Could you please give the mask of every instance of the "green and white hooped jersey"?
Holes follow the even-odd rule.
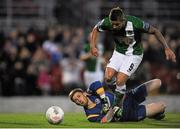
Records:
[[[105,31],[109,32],[113,35],[113,39],[115,43],[115,50],[120,53],[127,55],[139,55],[143,54],[143,47],[141,43],[141,34],[145,32],[148,32],[150,25],[150,24],[145,22],[138,18],[134,16],[132,16],[126,15],[125,17],[127,21],[125,27],[122,28],[118,30],[116,30],[112,28],[112,24],[109,18],[110,17],[107,17],[102,20],[96,25],[97,27],[99,32],[101,32]]]

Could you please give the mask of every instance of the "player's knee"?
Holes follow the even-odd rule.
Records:
[[[109,72],[105,73],[105,79],[107,80],[111,80],[113,77],[113,73]]]
[[[156,82],[157,87],[161,87],[161,83],[162,83],[160,79],[155,79],[155,84]]]
[[[105,78],[104,78],[106,82],[111,82],[113,79],[114,81],[113,74],[109,72],[110,73],[106,73],[105,75]]]
[[[162,101],[160,101],[159,104],[162,110],[165,110],[166,108],[166,104]]]
[[[107,76],[104,77],[106,78],[104,78],[106,82],[110,82],[111,81],[111,77]]]
[[[125,85],[126,81],[127,80],[117,79],[116,83],[118,86],[122,86]]]

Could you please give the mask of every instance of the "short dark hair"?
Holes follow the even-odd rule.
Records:
[[[110,20],[112,21],[116,21],[120,19],[124,19],[124,14],[121,8],[117,7],[112,9],[111,10],[109,16]]]

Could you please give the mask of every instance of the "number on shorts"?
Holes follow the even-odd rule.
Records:
[[[134,65],[132,62],[128,70],[129,73],[132,69],[133,69]]]

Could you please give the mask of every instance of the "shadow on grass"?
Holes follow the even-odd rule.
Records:
[[[163,120],[159,121],[148,123],[148,125],[152,125],[154,127],[160,127],[173,128],[180,128],[180,121],[170,121],[166,120]]]
[[[20,125],[20,126],[24,125],[28,126],[41,125],[37,123],[32,123],[18,122],[1,122],[0,120],[0,125]]]
[[[3,126],[4,126],[8,127],[9,124],[9,127],[42,127],[42,128],[45,127],[56,127],[54,128],[62,127],[66,128],[67,127],[72,127],[72,125],[70,124],[59,124],[55,125],[51,124],[43,124],[45,125],[37,123],[32,123],[18,122],[1,122],[0,120],[0,127]]]

